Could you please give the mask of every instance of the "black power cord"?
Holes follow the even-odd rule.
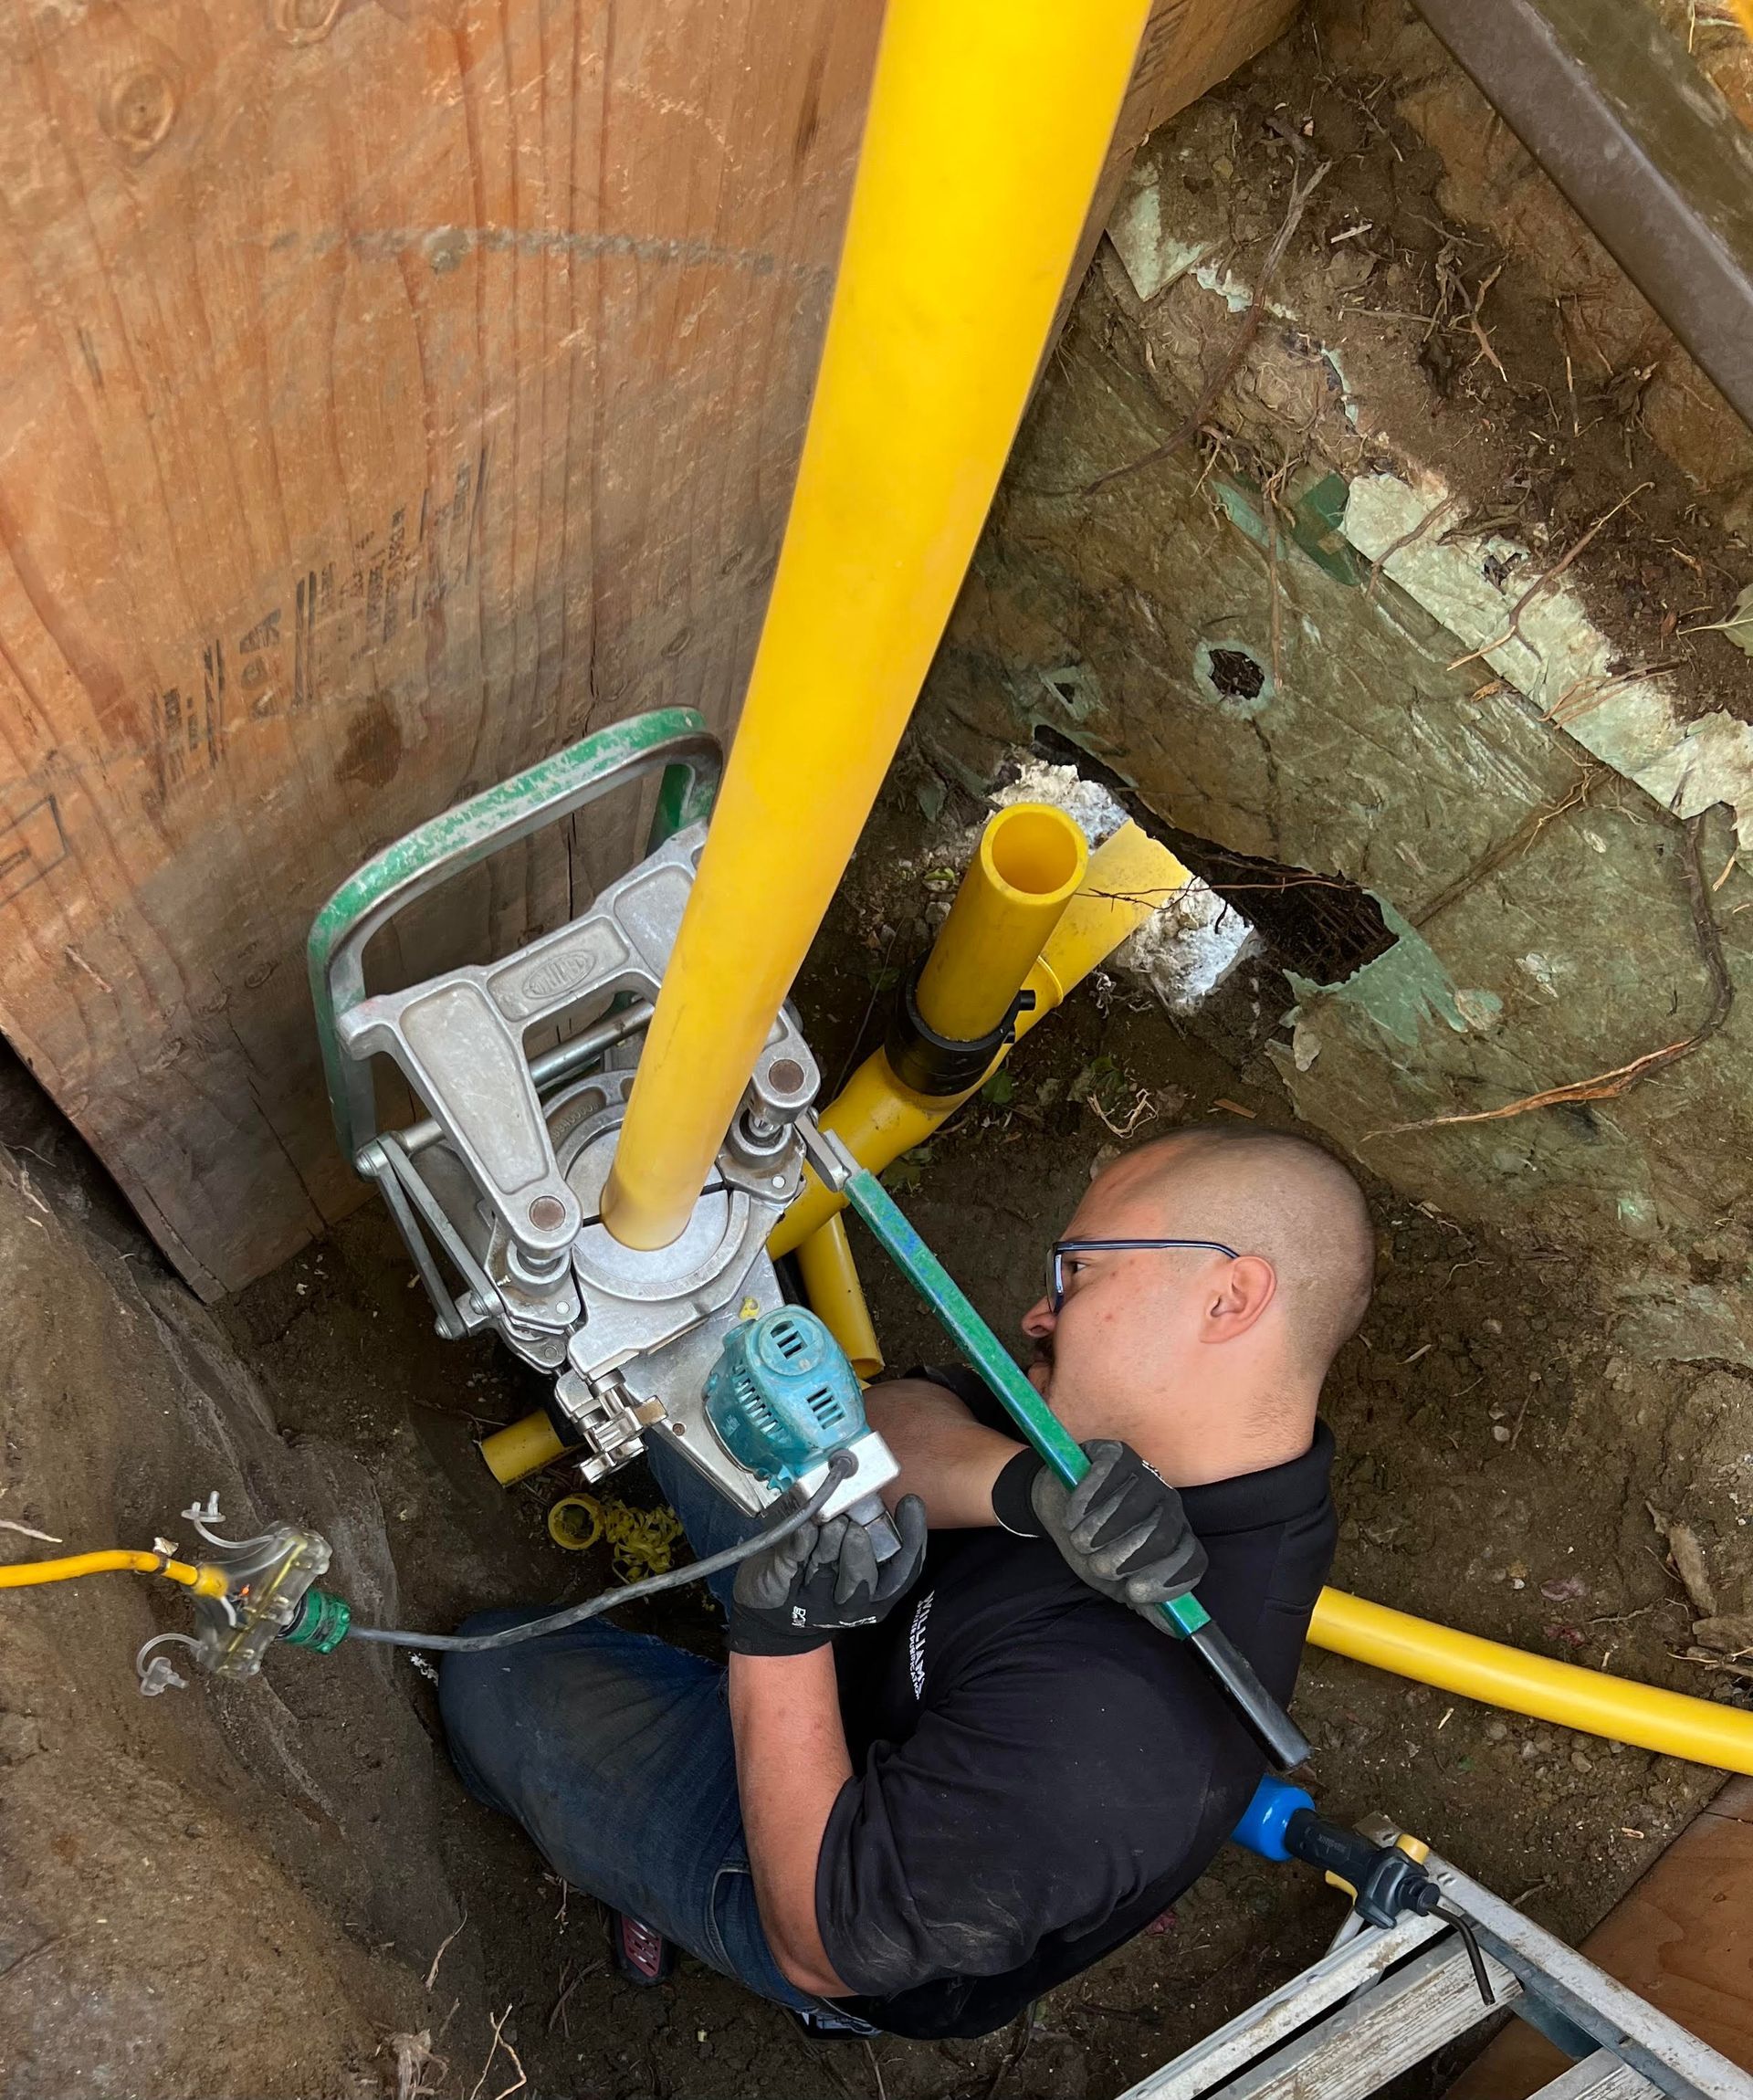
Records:
[[[732,1567],[789,1536],[812,1520],[838,1484],[856,1470],[856,1461],[842,1451],[828,1460],[829,1475],[800,1508],[746,1540],[689,1565],[604,1593],[577,1605],[491,1633],[470,1636],[438,1634],[352,1625],[346,1638],[383,1644],[450,1653],[481,1653],[507,1647],[569,1628],[637,1598],[679,1588]]]

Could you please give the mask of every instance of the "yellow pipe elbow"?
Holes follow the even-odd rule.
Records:
[[[479,1451],[496,1480],[505,1487],[551,1464],[569,1448],[562,1442],[547,1414],[539,1409],[482,1440]]]
[[[850,856],[935,653],[1028,397],[1128,80],[1149,0],[888,0],[841,261],[787,527],[730,761],[639,1066],[602,1209],[605,1226],[626,1245],[668,1245],[685,1228],[770,1029]]]
[[[958,892],[920,975],[916,996],[919,1015],[936,1034],[960,1042],[975,1042],[1002,1024],[1013,999],[1086,877],[1089,856],[1083,831],[1067,814],[1053,805],[1020,803],[1000,810],[987,822]]]
[[[1189,883],[1188,871],[1169,850],[1129,821],[1090,856],[1083,882],[1065,908],[1023,983],[1035,993],[1035,1005],[1017,1017],[1018,1039],[1044,1019],[1149,916]],[[930,1136],[1001,1066],[1008,1051],[1002,1048],[976,1086],[956,1096],[929,1097],[915,1094],[897,1080],[879,1049],[856,1069],[839,1096],[820,1116],[821,1127],[839,1136],[861,1164],[877,1172]],[[775,1258],[795,1250],[845,1203],[808,1172],[803,1191],[770,1236],[769,1250]]]
[[[1366,1664],[1475,1700],[1568,1727],[1733,1772],[1753,1775],[1753,1714],[1548,1659],[1435,1623],[1328,1588],[1317,1601],[1308,1636],[1312,1643]]]
[[[845,1354],[857,1376],[866,1383],[879,1375],[885,1364],[850,1245],[844,1217],[836,1213],[799,1244],[795,1254],[810,1307],[824,1323]]]

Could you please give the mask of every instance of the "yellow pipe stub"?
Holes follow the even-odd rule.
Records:
[[[798,1245],[796,1252],[802,1279],[810,1307],[822,1319],[846,1355],[856,1376],[866,1383],[877,1377],[884,1368],[884,1360],[849,1243],[844,1216],[836,1213]]]
[[[566,1448],[545,1412],[538,1410],[481,1440],[481,1454],[496,1480],[505,1487],[549,1465],[562,1454]]]
[[[917,995],[919,1016],[937,1034],[957,1042],[976,1042],[1003,1024],[1013,1001],[1086,877],[1090,855],[1082,830],[1065,812],[1047,803],[1017,803],[999,811],[990,819],[919,978]]]

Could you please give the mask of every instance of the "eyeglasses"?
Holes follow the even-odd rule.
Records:
[[[1112,1239],[1086,1238],[1065,1240],[1055,1244],[1050,1251],[1048,1301],[1050,1309],[1055,1314],[1062,1308],[1065,1297],[1064,1257],[1096,1251],[1127,1251],[1161,1249],[1200,1249],[1216,1252],[1231,1259],[1240,1258],[1236,1250],[1225,1244],[1204,1239],[1163,1238],[1128,1238]]]

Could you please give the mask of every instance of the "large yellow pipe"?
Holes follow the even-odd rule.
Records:
[[[685,1227],[775,1016],[849,857],[923,681],[1013,438],[1114,127],[1150,0],[888,0],[840,268],[790,517],[733,751],[643,1055],[603,1206],[604,1223],[630,1247],[669,1244]]]
[[[1024,982],[1035,994],[1035,1006],[1016,1018],[1018,1038],[1041,1022],[1139,926],[1190,880],[1187,871],[1170,852],[1129,821],[1090,856],[1085,878]],[[1009,1054],[1002,1048],[981,1081],[960,1096],[929,1097],[913,1093],[896,1078],[881,1049],[865,1060],[820,1118],[822,1127],[838,1135],[860,1162],[876,1172],[929,1137]],[[844,1206],[845,1198],[829,1192],[810,1172],[803,1192],[770,1236],[769,1251],[777,1257],[794,1249]]]
[[[1308,1636],[1312,1643],[1360,1662],[1496,1706],[1647,1749],[1739,1773],[1753,1774],[1753,1714],[1559,1662],[1451,1629],[1327,1588],[1317,1601]]]
[[[937,1034],[960,1042],[976,1042],[1002,1024],[1018,991],[1086,876],[1089,852],[1082,830],[1067,814],[1053,805],[1020,803],[997,811],[985,825],[956,897],[920,975],[916,996],[920,1016]]]

